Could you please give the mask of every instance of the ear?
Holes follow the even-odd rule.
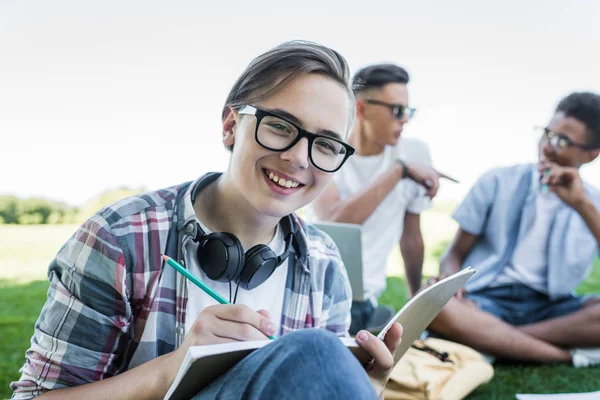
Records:
[[[365,104],[363,101],[359,100],[357,100],[356,103],[356,118],[362,120],[364,117],[365,108]]]
[[[235,139],[235,131],[237,124],[238,114],[235,110],[228,106],[224,112],[222,128],[223,127],[222,133],[223,135],[223,143],[225,147],[229,147],[234,145]]]

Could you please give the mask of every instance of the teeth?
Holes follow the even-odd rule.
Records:
[[[283,187],[290,188],[295,188],[299,186],[299,183],[284,179],[285,178],[280,178],[272,172],[268,172],[268,177],[273,181]]]

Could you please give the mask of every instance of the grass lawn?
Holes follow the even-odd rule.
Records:
[[[46,271],[48,263],[63,243],[73,233],[75,226],[14,226],[0,225],[0,398],[8,398],[11,394],[8,384],[19,377],[18,369],[23,365],[25,351],[28,347],[34,324],[46,297],[47,286]],[[467,399],[514,399],[515,393],[582,392],[600,390],[600,368],[577,369],[567,366],[496,365],[492,382],[478,389]],[[456,227],[445,213],[429,212],[424,217],[424,234],[427,245],[424,274],[429,276],[436,273],[436,262]],[[381,301],[398,309],[406,302],[406,288],[399,255],[396,251],[390,257],[388,267],[388,287]],[[578,292],[600,292],[600,262],[596,261],[593,274],[578,288]]]

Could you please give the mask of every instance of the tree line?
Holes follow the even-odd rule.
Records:
[[[39,224],[77,224],[81,223],[103,207],[125,197],[141,193],[146,190],[142,187],[136,188],[123,187],[109,190],[108,190],[91,199],[80,206],[70,206],[64,203],[49,199],[37,197],[33,198],[20,198],[15,196],[7,195],[0,196],[0,224],[20,224],[24,225]]]

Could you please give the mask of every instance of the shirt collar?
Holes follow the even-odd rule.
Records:
[[[177,205],[177,227],[180,231],[188,222],[197,220],[193,205],[193,201],[199,192],[218,179],[223,173],[211,172],[200,177],[189,186],[184,196],[182,196]]]

